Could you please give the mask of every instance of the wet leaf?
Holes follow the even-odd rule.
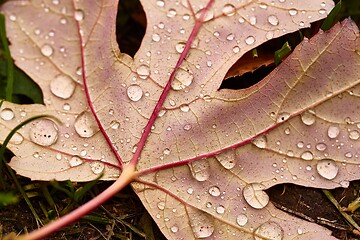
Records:
[[[10,164],[18,173],[33,179],[86,181],[94,179],[103,172],[106,180],[117,179],[123,166],[133,158],[140,160],[136,167],[140,177],[132,185],[147,209],[168,239],[191,239],[195,238],[228,239],[332,239],[329,232],[318,226],[285,214],[273,206],[264,190],[276,184],[287,182],[306,186],[327,188],[346,187],[349,180],[358,179],[359,131],[359,43],[357,27],[349,19],[327,32],[321,32],[310,40],[305,39],[284,62],[266,78],[252,87],[240,90],[218,89],[229,68],[245,53],[268,40],[308,26],[313,21],[324,18],[333,6],[333,1],[269,1],[240,3],[216,1],[209,9],[205,8],[207,1],[141,1],[147,16],[147,30],[140,48],[133,59],[118,49],[115,38],[116,1],[89,1],[78,2],[56,1],[39,2],[11,1],[2,7],[7,19],[7,30],[15,63],[37,82],[43,91],[45,105],[23,106],[5,102],[0,111],[0,139],[4,139],[11,129],[29,117],[45,113],[56,116],[63,124],[47,119],[40,119],[20,129],[17,133],[20,137],[11,140],[9,147],[16,155]]]

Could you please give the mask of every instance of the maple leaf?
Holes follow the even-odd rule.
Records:
[[[329,232],[318,226],[295,218],[274,208],[263,189],[285,182],[314,187],[330,188],[347,185],[349,180],[358,179],[359,124],[358,49],[358,28],[349,20],[300,44],[291,56],[263,81],[247,89],[239,90],[218,89],[229,68],[246,52],[266,41],[297,30],[325,16],[333,6],[333,1],[248,1],[241,3],[234,1],[221,2],[195,1],[141,1],[147,16],[147,30],[139,50],[133,59],[119,50],[115,38],[116,1],[54,1],[10,1],[1,8],[8,18],[7,30],[15,63],[37,82],[43,91],[45,105],[18,105],[5,102],[0,111],[0,139],[4,139],[13,128],[30,117],[45,113],[56,116],[63,124],[47,119],[38,120],[20,129],[12,139],[9,147],[16,155],[9,164],[18,174],[39,180],[58,180],[89,181],[102,172],[105,180],[116,180],[129,165],[136,166],[136,177],[132,185],[144,204],[168,239],[216,238],[225,239],[332,239]]]

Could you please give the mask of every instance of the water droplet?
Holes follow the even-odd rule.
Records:
[[[248,218],[245,214],[241,214],[237,216],[236,221],[239,226],[243,226],[246,225],[247,221],[248,223]]]
[[[180,110],[183,112],[189,112],[190,110],[190,109],[189,105],[185,104],[184,104],[180,106]]]
[[[271,239],[272,240],[282,240],[284,236],[284,232],[280,225],[272,221],[269,221],[259,226],[255,231],[255,240]]]
[[[345,157],[350,158],[352,158],[353,154],[351,152],[347,152],[346,154],[345,152]]]
[[[175,17],[177,13],[175,9],[169,9],[168,14],[167,12],[167,17],[171,17],[169,18]]]
[[[83,161],[80,157],[76,156],[75,156],[71,157],[71,158],[68,163],[69,163],[70,167],[73,167],[81,165],[83,162]]]
[[[216,158],[221,164],[225,169],[231,169],[235,167],[236,163],[236,157],[234,148],[229,150],[225,151],[215,156]]]
[[[216,197],[220,196],[221,192],[219,188],[216,186],[212,186],[214,187],[210,187],[208,191],[211,196]]]
[[[339,134],[340,133],[340,129],[336,126],[330,126],[328,129],[328,137],[332,139],[336,138]]]
[[[318,162],[316,167],[317,169],[317,173],[318,171],[319,175],[329,180],[331,180],[335,178],[337,176],[339,168],[338,167],[334,160],[330,159],[324,159],[319,161]]]
[[[290,114],[286,112],[283,112],[279,114],[277,118],[277,123],[283,122],[287,120],[288,118],[289,120]]]
[[[177,226],[173,226],[169,229],[174,233],[176,233],[178,231],[178,227]]]
[[[75,81],[68,76],[67,75],[59,74],[61,75],[57,75],[55,78],[51,80],[50,85],[50,89],[53,94],[58,97],[63,99],[67,99],[71,97],[75,91],[76,85]]]
[[[259,136],[252,141],[253,144],[259,148],[264,149],[262,148],[266,148],[267,144],[267,140],[266,135],[261,135]]]
[[[255,25],[257,21],[257,20],[255,16],[251,16],[253,17],[250,17],[249,21],[251,25]]]
[[[178,69],[175,75],[175,77],[172,83],[171,84],[172,89],[175,90],[181,90],[191,85],[192,82],[194,77],[192,72],[189,70],[187,70],[187,71],[181,68],[179,69]]]
[[[176,44],[175,48],[178,53],[182,53],[183,52],[186,45],[186,43],[182,42],[180,42]]]
[[[322,151],[326,150],[327,147],[325,143],[317,143],[319,144],[315,144],[317,145],[315,146],[318,151]]]
[[[290,8],[289,13],[291,16],[294,16],[299,12],[295,9],[291,9]]]
[[[10,21],[16,21],[17,19],[16,15],[11,14],[9,17]]]
[[[143,95],[143,91],[141,87],[139,85],[133,84],[134,85],[130,85],[127,89],[127,95],[129,98],[131,100],[135,102],[139,101],[142,97]]]
[[[233,52],[235,53],[239,53],[240,51],[240,47],[239,46],[235,46],[234,48],[233,46]]]
[[[183,128],[184,130],[188,131],[192,128],[190,124],[185,124]]]
[[[351,131],[349,133],[349,138],[353,140],[358,140],[360,136],[360,135],[359,131],[355,130]]]
[[[120,123],[118,121],[114,120],[112,122],[111,120],[110,127],[113,129],[118,129],[120,125]]]
[[[166,203],[162,201],[158,202],[157,206],[159,210],[164,210],[166,205]]]
[[[226,38],[229,42],[230,41],[234,40],[235,36],[235,35],[231,33],[232,34],[228,34]]]
[[[50,146],[56,143],[58,136],[58,129],[54,122],[52,120],[48,119],[40,119],[42,120],[38,120],[31,123],[30,133],[30,140],[35,143],[42,146]]]
[[[313,160],[313,155],[310,151],[306,151],[301,154],[301,158],[305,160]]]
[[[224,5],[224,6],[222,10],[223,14],[227,16],[233,16],[235,14],[235,10],[236,10],[234,6],[231,4],[228,4]]]
[[[161,38],[160,35],[155,33],[155,34],[152,35],[152,40],[155,42],[159,42]]]
[[[204,19],[203,17],[203,22],[205,22],[209,21],[214,18],[214,12],[208,9],[205,14]],[[201,9],[196,13],[195,17],[198,19],[199,19],[201,15],[204,10],[205,9]]]
[[[194,191],[194,189],[190,187],[190,188],[187,189],[187,192],[188,194],[192,194]]]
[[[15,133],[10,140],[10,143],[17,145],[21,144],[22,143],[24,139],[22,135],[20,133],[16,132]]]
[[[98,126],[95,120],[91,114],[91,113],[87,111],[84,111],[78,115],[75,121],[74,126],[76,131],[80,137],[88,138],[93,136],[98,130]]]
[[[266,39],[270,40],[274,38],[274,33],[270,31],[266,33]]]
[[[12,120],[15,116],[14,111],[13,113],[12,109],[8,108],[4,108],[2,111],[1,109],[0,116],[3,120],[8,121]]]
[[[194,209],[188,208],[187,209],[191,227],[195,238],[205,238],[210,237],[213,233],[215,228],[214,226],[213,217],[209,217],[207,214],[202,211]]]
[[[265,3],[260,3],[259,7],[262,9],[267,9],[268,7],[269,6]]]
[[[265,188],[266,187],[261,184],[257,183],[253,183],[245,186],[243,190],[243,194],[244,198],[248,204],[254,208],[259,209],[261,209],[265,207],[269,202],[269,197],[265,191],[264,190]]]
[[[48,57],[52,55],[53,53],[53,49],[50,45],[46,44],[41,47],[41,52],[44,56]]]
[[[219,214],[223,214],[225,211],[225,207],[221,205],[216,208],[216,212]]]
[[[320,9],[318,12],[321,14],[326,14],[326,10],[324,9]]]
[[[148,66],[146,65],[140,65],[137,69],[136,71],[138,75],[141,79],[147,79],[150,74],[150,70]]]
[[[280,23],[279,22],[278,18],[274,15],[270,15],[269,17],[268,15],[268,21],[271,25],[276,26]]]
[[[92,172],[95,174],[99,174],[102,173],[105,167],[105,164],[99,161],[94,161],[96,162],[92,162],[89,164]]]
[[[251,45],[255,43],[255,38],[253,36],[249,36],[245,39],[245,42],[247,45]]]
[[[313,124],[314,124],[316,119],[314,114],[313,114],[308,111],[305,112],[301,114],[301,119],[304,124],[309,126]]]
[[[171,151],[169,150],[171,149],[165,148],[163,152],[165,155],[169,155]]]
[[[75,20],[78,21],[82,21],[84,18],[84,12],[82,10],[78,9],[76,11],[75,9],[74,16]]]
[[[157,0],[156,3],[156,5],[160,7],[164,7],[165,6],[165,2],[162,0]]]
[[[205,159],[202,159],[195,161],[188,164],[190,168],[192,175],[196,180],[202,182],[207,180],[210,176],[210,166],[207,160]]]

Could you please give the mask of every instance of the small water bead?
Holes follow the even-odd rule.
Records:
[[[269,197],[265,191],[264,192],[265,187],[264,185],[257,183],[252,183],[247,185],[246,185],[243,190],[243,194],[244,198],[248,204],[254,208],[259,209],[261,209],[265,207],[269,202]]]
[[[141,87],[139,85],[133,84],[134,85],[130,85],[127,89],[127,95],[130,100],[134,102],[135,102],[139,101],[142,97],[143,95],[143,91]]]
[[[234,148],[229,150],[225,151],[215,156],[216,158],[225,169],[231,169],[235,167],[236,163],[236,157]]]
[[[220,196],[221,192],[219,188],[220,187],[214,186],[212,187],[210,187],[208,191],[211,196],[216,197]]]
[[[329,138],[333,139],[337,137],[339,135],[340,131],[340,129],[336,126],[330,126],[328,129],[327,133]]]
[[[118,129],[120,125],[120,123],[118,121],[114,120],[112,122],[111,120],[110,127],[113,129]]]
[[[1,110],[0,115],[0,116],[3,120],[8,121],[12,120],[15,116],[15,115],[12,109],[8,108],[5,108]]]
[[[182,53],[183,52],[186,45],[186,43],[184,42],[180,42],[176,44],[175,48],[178,53]]]
[[[90,166],[91,171],[95,174],[99,174],[103,172],[105,168],[105,164],[99,161],[94,161],[96,162],[92,162],[89,164]]]
[[[20,133],[17,132],[16,131],[12,137],[11,136],[10,143],[17,145],[21,144],[23,142],[24,138]]]
[[[152,35],[152,40],[155,42],[159,42],[161,38],[160,35],[155,33],[155,34]]]
[[[184,104],[180,106],[180,110],[183,112],[189,112],[190,110],[190,109],[189,105],[185,104]]]
[[[91,114],[91,113],[87,111],[84,111],[78,115],[75,121],[74,126],[74,127],[76,131],[80,137],[87,138],[91,137],[99,130],[98,127],[98,126],[94,118]]]
[[[73,167],[81,165],[83,162],[83,161],[80,157],[76,156],[73,156],[68,162],[71,168],[72,167]]]
[[[305,112],[301,114],[301,119],[304,124],[309,126],[314,124],[316,120],[315,115],[311,113],[308,111]]]
[[[51,80],[50,85],[50,89],[53,94],[58,97],[63,99],[67,99],[71,97],[75,91],[76,85],[75,81],[67,75],[61,74],[59,76],[58,74],[55,78]]]
[[[145,80],[146,79],[147,79],[150,74],[150,71],[149,66],[145,65],[140,65],[137,69],[136,71],[139,77],[140,78]]]
[[[253,144],[259,148],[262,148],[260,149],[266,148],[267,144],[267,139],[266,135],[261,135],[259,136],[252,141]]]
[[[266,39],[270,40],[274,38],[274,33],[272,31],[268,31],[270,32],[267,32],[265,38],[266,36]]]
[[[235,35],[231,33],[232,34],[227,35],[226,39],[229,41],[230,41],[234,40],[235,36]]]
[[[348,158],[352,158],[353,156],[354,155],[350,152],[346,152],[348,153],[345,153],[345,157]]]
[[[239,23],[244,23],[245,21],[246,20],[242,17],[241,17],[238,19]]]
[[[225,211],[225,207],[221,205],[216,208],[216,212],[219,214],[223,214]]]
[[[163,152],[165,155],[169,155],[171,152],[169,148],[165,148],[163,151]]]
[[[169,229],[174,233],[178,232],[178,227],[177,226],[173,226]]]
[[[191,128],[192,128],[190,124],[185,124],[183,128],[183,129],[187,131],[191,130]]]
[[[162,201],[158,202],[157,206],[159,210],[164,210],[166,205],[166,203]]]
[[[279,24],[279,20],[278,20],[277,16],[273,15],[268,16],[268,19],[267,19],[270,24],[274,26],[277,26]]]
[[[172,18],[176,16],[177,13],[175,9],[169,9],[168,14],[167,12],[167,17],[168,17]]]
[[[56,143],[56,142],[58,138],[58,129],[56,125],[52,120],[48,119],[40,119],[42,120],[38,120],[31,123],[30,134],[29,132],[30,138],[30,140],[36,144],[43,146],[50,146]]]
[[[44,44],[41,48],[41,52],[44,56],[49,57],[53,54],[54,50],[53,49],[50,45],[46,44]]]
[[[301,158],[305,160],[313,160],[313,155],[310,151],[306,151],[301,154]]]
[[[282,240],[284,237],[284,231],[278,223],[271,221],[269,221],[261,225],[255,230],[255,234],[254,239],[257,240],[269,239],[274,240]]]
[[[156,0],[156,5],[160,7],[164,7],[165,6],[165,2],[162,0],[158,0],[157,2]]]
[[[360,136],[360,135],[359,131],[355,130],[351,131],[349,133],[349,138],[353,140],[358,140]]]
[[[324,9],[320,9],[318,12],[321,14],[326,14],[326,10]]]
[[[16,15],[11,14],[9,17],[10,21],[16,21],[17,19]]]
[[[244,214],[241,214],[237,216],[236,221],[238,225],[242,227],[243,226],[245,226],[248,221],[248,217]]]
[[[289,120],[290,114],[286,112],[281,112],[283,113],[279,113],[279,114],[276,121],[277,121],[277,123],[283,122],[287,120],[288,118]]]
[[[290,8],[289,13],[291,16],[294,16],[299,12],[295,9],[291,9]]]
[[[240,47],[239,46],[235,46],[234,48],[233,46],[233,52],[235,53],[239,53],[240,51]]]
[[[190,163],[188,164],[193,177],[198,181],[201,182],[206,181],[210,176],[210,166],[207,160],[206,159],[202,159]]]
[[[325,151],[327,147],[328,146],[324,143],[320,143],[316,144],[315,148],[319,151]]]
[[[318,161],[316,168],[317,168],[317,172],[318,172],[320,176],[324,177],[326,179],[331,180],[335,178],[337,176],[339,169],[337,165],[334,160],[330,159],[325,159]]]
[[[187,189],[187,193],[191,195],[194,191],[194,189],[190,187],[190,188]]]
[[[255,25],[257,22],[257,18],[255,16],[251,16],[253,17],[250,17],[249,21],[251,25]]]
[[[82,10],[78,9],[76,11],[75,9],[74,16],[74,17],[76,21],[80,21],[84,20],[84,12]]]
[[[245,42],[247,45],[251,45],[255,43],[256,40],[255,39],[253,36],[248,36],[245,40]]]
[[[230,4],[227,4],[223,7],[222,11],[225,16],[233,16],[235,13],[236,7],[235,9],[234,5]]]

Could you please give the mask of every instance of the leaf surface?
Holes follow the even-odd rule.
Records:
[[[170,239],[215,238],[226,239],[332,239],[328,232],[318,226],[292,217],[274,208],[263,190],[276,184],[286,182],[307,186],[329,188],[347,185],[350,180],[357,179],[359,147],[359,55],[358,28],[349,20],[337,25],[329,32],[323,32],[299,45],[289,57],[263,81],[247,89],[239,90],[218,89],[229,68],[246,52],[266,41],[307,26],[313,21],[323,18],[333,5],[332,1],[247,1],[242,3],[217,1],[206,11],[207,1],[142,1],[147,17],[147,30],[140,48],[133,59],[119,50],[115,38],[116,1],[30,1],[11,1],[2,8],[8,19],[7,30],[16,64],[35,80],[43,91],[45,105],[23,106],[5,102],[0,113],[0,139],[4,139],[11,129],[27,118],[44,113],[56,116],[62,124],[46,118],[23,127],[13,138],[9,147],[16,155],[10,164],[18,173],[33,179],[86,181],[94,179],[104,170],[104,179],[110,180],[118,177],[123,166],[134,157],[140,159],[137,168],[142,176],[132,185],[163,232]],[[170,90],[161,96],[175,68],[175,77],[172,81]],[[159,109],[157,118],[151,118],[154,107]],[[185,59],[179,67],[178,59]],[[150,131],[149,136],[144,136],[145,131]],[[191,35],[199,28],[197,35]]]

